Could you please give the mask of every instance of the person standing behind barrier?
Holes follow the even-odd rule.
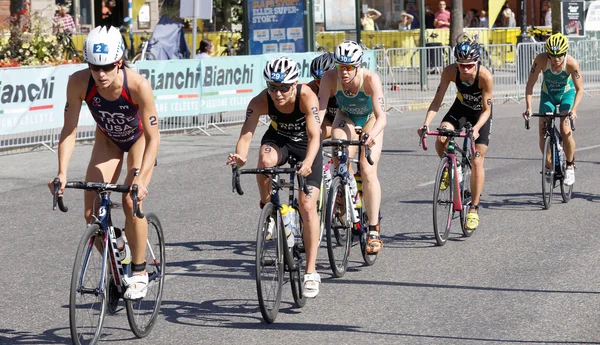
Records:
[[[363,128],[363,134],[370,134],[365,144],[371,148],[371,157],[374,164],[370,165],[367,161],[363,151],[359,160],[361,165],[363,193],[369,221],[368,228],[368,239],[366,251],[373,254],[378,253],[384,245],[380,236],[379,214],[381,202],[381,188],[377,174],[378,164],[382,150],[384,131],[387,119],[382,83],[377,73],[361,68],[363,49],[355,41],[345,41],[335,48],[334,54],[337,70],[326,72],[323,76],[319,93],[319,117],[324,116],[330,97],[335,96],[339,107],[333,124],[332,137],[336,139],[358,140],[358,136],[355,131],[355,127],[359,126]],[[357,146],[350,146],[348,150],[348,157],[353,157],[357,150]]]
[[[434,29],[435,27],[434,23],[435,21],[435,16],[432,10],[430,5],[426,5],[425,8],[426,11],[425,16],[425,28],[428,29]]]
[[[480,27],[480,20],[476,9],[472,8],[466,13],[466,15],[464,21],[464,27],[473,28],[475,28]]]
[[[552,22],[551,7],[550,1],[544,1],[543,6],[543,11],[545,11],[544,22],[544,26],[552,26]]]
[[[195,58],[196,59],[210,58],[211,56],[214,52],[215,48],[213,43],[212,40],[208,39],[202,39],[200,43],[199,47],[196,53]]]
[[[67,34],[73,34],[76,30],[76,26],[72,17],[68,12],[68,8],[64,6],[60,6],[59,9],[54,18],[54,33],[63,32]]]
[[[401,31],[407,30],[411,30],[411,25],[414,18],[413,16],[402,10],[401,15],[401,19],[398,26],[398,30]]]
[[[440,9],[435,14],[434,24],[436,28],[447,29],[449,29],[450,25],[450,17],[451,17],[450,13],[446,8],[446,2],[444,1],[440,1],[438,5],[438,9]]]
[[[57,176],[61,183],[58,197],[62,196],[67,180],[67,169],[74,148],[80,111],[84,101],[97,124],[94,143],[85,181],[117,183],[124,159],[124,153],[127,152],[127,174],[124,181],[125,185],[138,184],[140,207],[148,194],[147,188],[151,179],[160,143],[160,136],[158,128],[158,117],[150,82],[133,70],[128,68],[123,56],[122,38],[118,29],[114,27],[98,26],[89,33],[83,45],[83,52],[88,68],[73,73],[69,78],[67,88],[67,101],[64,112],[64,124],[61,133],[58,151],[59,167]],[[132,254],[132,275],[124,280],[128,287],[124,294],[125,299],[140,299],[146,296],[148,281],[145,258],[148,224],[146,219],[139,219],[133,215],[133,204],[129,193],[124,193],[122,200],[128,241]],[[85,217],[89,225],[93,220],[93,214],[97,214],[97,193],[88,191],[84,193]],[[48,187],[54,192],[53,180],[49,182]]]
[[[254,132],[262,115],[266,114],[271,117],[271,124],[261,140],[261,146],[259,151],[258,168],[263,168],[284,165],[291,155],[303,163],[298,173],[305,177],[309,193],[299,192],[299,206],[304,228],[303,237],[306,253],[306,273],[303,278],[304,288],[304,296],[310,298],[316,297],[319,292],[320,276],[316,271],[316,262],[320,231],[320,222],[316,207],[316,201],[319,197],[323,169],[319,128],[321,122],[318,112],[318,98],[306,85],[298,83],[300,71],[296,62],[286,57],[279,57],[268,62],[263,71],[263,75],[268,87],[251,100],[246,111],[246,116],[235,151],[228,156],[227,165],[237,164],[239,168],[245,164]],[[271,182],[268,176],[257,175],[261,208],[270,200]]]
[[[512,11],[507,5],[502,12],[502,26],[505,27],[511,28],[512,27],[516,27],[516,22],[515,15]]]
[[[415,8],[415,4],[413,3],[408,3],[406,6],[406,13],[412,16],[413,18],[410,28],[412,30],[421,28],[420,27],[419,14],[418,12]]]
[[[487,28],[488,28],[488,19],[486,15],[486,11],[484,10],[483,10],[481,11],[480,12],[479,18],[480,22],[480,27]]]
[[[545,45],[546,53],[541,53],[537,55],[533,62],[527,83],[525,95],[526,103],[526,110],[523,114],[524,119],[529,119],[532,107],[533,89],[539,74],[543,73],[543,80],[541,89],[539,113],[553,112],[556,104],[560,104],[561,115],[568,113],[569,117],[561,118],[560,132],[562,137],[567,164],[566,175],[563,183],[568,186],[574,184],[575,180],[574,167],[574,155],[576,144],[571,130],[570,121],[574,121],[577,117],[577,110],[583,96],[583,82],[578,61],[568,54],[568,39],[560,33],[556,33],[548,38]],[[543,153],[544,147],[544,134],[545,118],[539,118],[539,147]]]
[[[375,9],[369,7],[366,13],[361,13],[361,21],[362,29],[366,31],[371,31],[375,30],[375,23],[374,21],[380,17],[381,13]]]
[[[325,53],[313,59],[310,67],[312,76],[315,79],[307,84],[315,94],[317,97],[319,93],[320,83],[324,73],[330,70],[334,70],[336,67],[333,53]],[[335,96],[333,96],[328,99],[327,107],[321,126],[321,139],[323,140],[328,138],[331,136],[332,126],[334,120],[338,109],[338,105]]]
[[[463,128],[467,122],[472,124],[476,152],[473,158],[471,184],[472,198],[466,218],[466,227],[470,230],[476,230],[479,225],[478,209],[485,178],[484,160],[488,147],[492,124],[493,77],[490,71],[480,63],[480,46],[476,41],[466,40],[457,44],[454,48],[454,56],[457,62],[445,67],[442,73],[441,80],[433,100],[427,112],[423,125],[417,131],[420,138],[423,128],[428,128],[439,110],[450,82],[454,82],[457,90],[457,95],[453,104],[441,122],[439,128],[456,129]],[[447,138],[438,136],[436,142],[436,152],[442,158],[447,145]],[[449,175],[447,170],[444,174],[440,189],[444,190],[448,188],[449,182]]]

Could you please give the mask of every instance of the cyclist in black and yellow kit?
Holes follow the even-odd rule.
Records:
[[[492,124],[492,103],[493,77],[490,71],[479,62],[481,47],[477,42],[467,39],[457,44],[454,48],[454,55],[457,62],[445,67],[442,73],[441,80],[422,127],[417,130],[420,137],[423,127],[428,127],[439,110],[450,82],[455,82],[457,93],[455,101],[443,119],[439,127],[450,129],[459,129],[465,126],[466,122],[470,122],[473,126],[473,136],[475,140],[476,153],[472,163],[472,176],[471,181],[472,201],[466,217],[466,228],[474,231],[479,225],[479,218],[478,211],[480,198],[484,183],[485,175],[483,163],[488,147]],[[448,138],[437,136],[436,150],[440,158],[445,152]],[[440,189],[448,189],[449,181],[448,172],[445,171]]]
[[[258,168],[278,166],[285,164],[290,155],[303,163],[298,173],[305,177],[310,194],[299,193],[299,206],[304,228],[303,239],[306,251],[306,268],[304,278],[304,297],[314,298],[319,292],[320,277],[316,270],[316,261],[320,231],[320,222],[317,212],[316,205],[322,178],[322,161],[317,96],[306,85],[298,83],[299,71],[296,61],[281,56],[270,61],[264,69],[264,77],[267,83],[267,88],[251,100],[247,109],[246,118],[234,153],[229,154],[227,164],[230,165],[236,163],[240,167],[245,164],[254,132],[261,116],[266,113],[271,119],[271,125],[262,138],[258,162]],[[261,199],[261,207],[269,201],[271,189],[270,179],[262,175],[256,175]]]

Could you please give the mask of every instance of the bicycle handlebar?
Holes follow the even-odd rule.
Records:
[[[113,191],[121,193],[127,193],[131,191],[131,196],[133,203],[134,215],[139,218],[144,218],[144,214],[139,210],[139,203],[137,195],[138,189],[137,183],[132,186],[97,182],[70,181],[66,183],[65,188],[82,189],[89,191]],[[63,196],[59,196],[58,192],[60,188],[60,180],[58,177],[53,180],[54,189],[53,202],[53,210],[56,210],[57,205],[62,212],[67,212],[68,208],[64,203]]]
[[[439,128],[435,131],[429,131],[427,126],[423,126],[422,129],[419,145],[422,146],[426,152],[428,148],[427,146],[426,139],[427,135],[441,136],[450,137],[459,137],[464,138],[468,137],[473,140],[472,136],[473,132],[472,126],[468,123],[465,127],[465,131],[459,130],[452,130],[443,128]]]
[[[261,174],[268,175],[292,173],[296,173],[301,166],[303,164],[299,161],[294,168],[286,168],[274,167],[254,169],[239,169],[236,164],[232,164],[232,192],[235,191],[240,195],[243,195],[244,193],[241,187],[240,176],[242,174]],[[299,174],[297,174],[298,180],[299,189],[302,190],[305,194],[309,194],[310,192],[306,183],[306,178]]]
[[[571,112],[564,114],[556,114],[553,112],[548,112],[544,113],[530,113],[528,118],[533,117],[539,117],[558,118],[565,118],[570,116]],[[525,119],[525,127],[528,131],[530,128],[529,119]],[[575,131],[575,125],[573,119],[572,121],[571,119],[570,124],[572,131]]]
[[[322,145],[323,147],[356,146],[364,146],[365,150],[365,156],[370,165],[374,165],[374,162],[371,157],[371,148],[365,144],[366,140],[370,137],[366,132],[361,140],[357,140],[335,139],[330,139],[323,141]]]

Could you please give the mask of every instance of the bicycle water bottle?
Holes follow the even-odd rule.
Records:
[[[281,208],[281,213],[283,220],[284,226],[288,247],[290,250],[293,248],[295,241],[294,237],[295,229],[295,209],[285,204],[283,204]]]
[[[119,259],[121,262],[121,264],[127,264],[131,263],[131,252],[129,247],[127,243],[127,240],[124,233],[124,228],[123,230],[113,227],[114,232],[116,239],[117,248],[119,252]]]
[[[357,191],[355,198],[356,209],[357,208],[358,209],[362,207],[362,179],[360,174],[359,173],[355,173],[354,175]]]

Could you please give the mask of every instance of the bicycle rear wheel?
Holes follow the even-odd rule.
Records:
[[[259,221],[256,246],[256,280],[258,300],[261,313],[265,322],[270,323],[274,322],[278,313],[281,300],[284,267],[283,256],[283,241],[287,239],[283,235],[283,225],[278,217],[276,206],[269,202],[263,208]],[[268,228],[272,228],[272,233],[268,237]]]
[[[327,200],[326,217],[325,223],[327,244],[327,249],[329,261],[333,274],[337,278],[342,277],[346,272],[351,247],[352,235],[348,211],[350,209],[346,204],[346,190],[343,184],[340,176],[336,176],[332,181]]]
[[[298,207],[295,207],[296,211],[296,236],[300,236],[296,240],[296,244],[292,250],[293,255],[292,256],[297,268],[289,273],[293,298],[297,307],[302,308],[306,302],[306,297],[303,296],[303,291],[304,287],[303,284],[304,270],[303,266],[304,264],[299,244],[303,242],[303,224]]]
[[[77,345],[92,345],[97,343],[101,335],[106,309],[108,284],[104,284],[104,289],[100,293],[100,284],[103,274],[107,272],[108,262],[105,263],[101,252],[104,233],[100,229],[98,224],[91,224],[86,230],[79,243],[72,272],[69,309],[70,329],[73,343]]]
[[[470,187],[471,173],[471,154],[468,150],[467,156],[462,158],[462,173],[463,175],[461,185],[461,192],[462,208],[460,212],[461,227],[465,237],[470,237],[473,233],[474,230],[469,230],[466,226],[466,215],[468,211],[469,205],[472,199]]]
[[[554,146],[551,139],[551,136],[547,136],[545,141],[543,158],[542,161],[542,187],[543,201],[544,209],[549,209],[551,205],[554,185],[555,173],[555,166],[554,164],[556,157],[555,158]],[[550,163],[550,167],[547,167],[548,159]]]
[[[165,246],[163,230],[160,222],[157,216],[152,213],[148,213],[146,217],[148,224],[148,235],[145,259],[147,266],[146,268],[149,280],[147,290],[147,295],[143,299],[137,300],[126,300],[126,307],[128,320],[130,328],[137,338],[141,338],[146,337],[151,331],[156,321],[161,305],[164,285],[166,261],[165,260]]]
[[[447,157],[443,157],[440,162],[437,173],[434,187],[433,200],[433,221],[435,238],[438,245],[443,246],[446,242],[450,231],[453,214],[453,179],[452,179],[450,159]],[[445,189],[441,190],[442,181],[444,178],[444,172],[448,172],[448,178]]]

